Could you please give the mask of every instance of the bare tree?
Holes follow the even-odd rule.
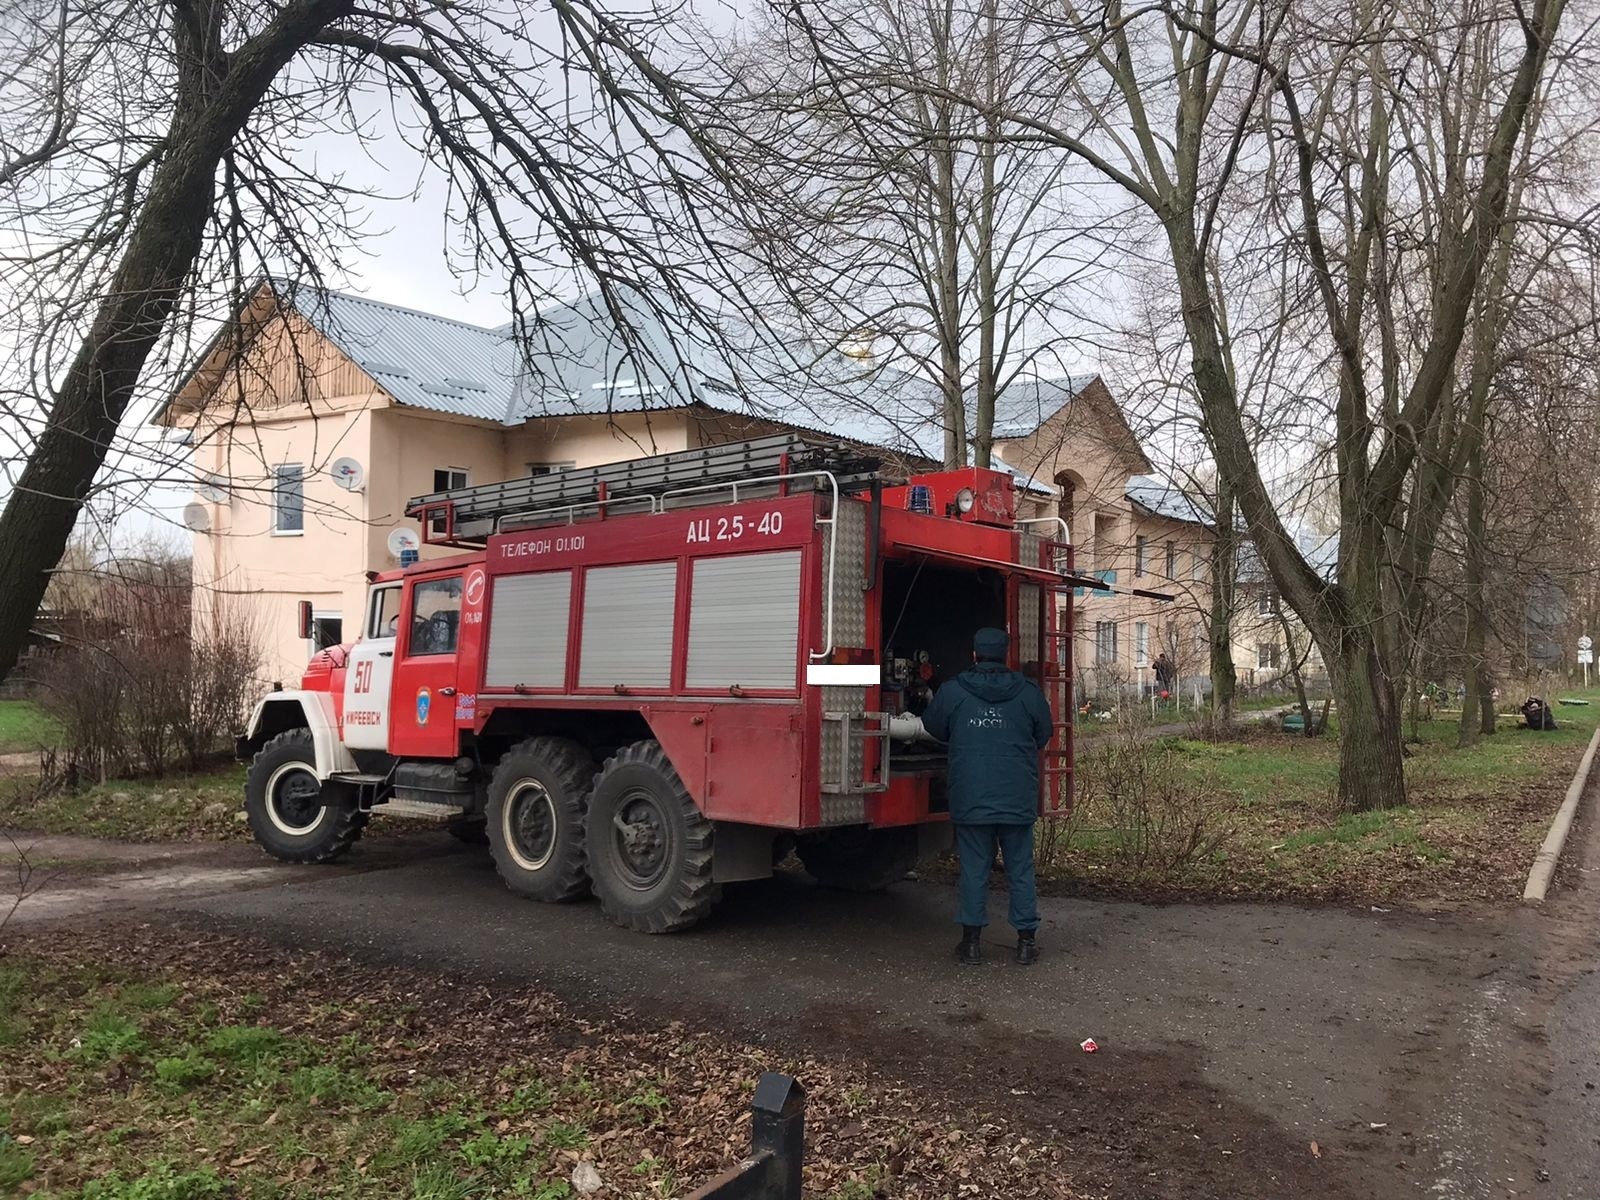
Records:
[[[666,18],[645,6],[620,17],[584,0],[559,0],[537,13],[510,0],[10,0],[0,10],[0,257],[0,415],[16,434],[10,494],[0,517],[0,573],[9,591],[0,611],[0,673],[14,664],[30,621],[85,501],[107,482],[103,468],[127,449],[120,438],[214,329],[242,344],[253,331],[230,322],[259,273],[316,286],[360,244],[369,202],[392,189],[358,183],[363,158],[443,176],[456,229],[451,262],[465,277],[504,280],[519,333],[537,330],[539,309],[575,268],[602,289],[613,317],[627,323],[620,293],[644,282],[663,305],[691,308],[679,231],[693,226],[693,192],[703,181],[673,123],[683,115],[669,79],[650,64],[650,41]]]
[[[724,163],[741,177],[732,234],[775,308],[826,348],[860,356],[864,369],[838,382],[838,402],[860,405],[866,380],[881,409],[884,396],[943,433],[945,465],[991,464],[996,398],[1019,376],[1061,373],[1071,330],[1091,328],[1071,302],[1100,267],[1108,218],[1061,187],[1069,158],[1062,151],[1003,140],[993,109],[1032,106],[1040,97],[1022,90],[1028,74],[1025,27],[1012,0],[983,0],[973,9],[882,0],[864,6],[821,0],[800,25],[777,13],[744,39],[725,38],[699,122],[718,143]],[[911,73],[934,81],[949,94],[908,93],[884,82]]]
[[[1069,125],[1010,109],[997,112],[1012,138],[1064,148],[1145,206],[1158,220],[1190,351],[1202,429],[1277,590],[1305,621],[1331,672],[1341,723],[1340,797],[1346,808],[1359,811],[1404,801],[1399,684],[1406,660],[1395,567],[1409,555],[1407,504],[1441,502],[1415,488],[1419,462],[1458,397],[1455,368],[1487,261],[1507,215],[1511,175],[1560,23],[1563,0],[1537,0],[1527,9],[1483,0],[1471,17],[1361,2],[1279,7],[1251,0],[1124,7],[1119,0],[1089,8],[1064,0],[1038,12],[1040,71],[1075,96],[1078,119]],[[1332,395],[1326,420],[1338,470],[1341,536],[1337,582],[1330,585],[1306,558],[1281,514],[1246,424],[1246,406],[1229,363],[1217,257],[1275,253],[1309,376],[1321,365]],[[922,94],[951,95],[934,81],[907,78],[902,86]],[[1485,120],[1456,119],[1480,109],[1479,96],[1492,97]],[[1411,101],[1419,88],[1434,98],[1422,112]],[[1394,320],[1400,303],[1410,305],[1413,320]]]

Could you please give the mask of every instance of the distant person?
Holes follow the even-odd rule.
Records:
[[[1035,683],[1006,666],[1009,637],[1001,629],[983,628],[974,637],[974,666],[939,688],[923,718],[926,730],[949,747],[948,783],[950,811],[960,866],[958,921],[964,930],[956,955],[965,966],[982,963],[982,934],[987,921],[988,884],[997,845],[1003,858],[1009,890],[1009,920],[1017,934],[1016,962],[1030,966],[1037,958],[1036,931],[1039,923],[1034,872],[1034,829],[1039,803],[1039,753],[1051,740],[1053,719],[1046,698]]]
[[[1176,679],[1176,667],[1170,658],[1162,651],[1152,665],[1156,679],[1158,691],[1165,693],[1170,693]]]
[[[1529,697],[1520,708],[1525,722],[1525,727],[1532,730],[1553,730],[1557,728],[1553,713],[1543,699],[1538,697]]]

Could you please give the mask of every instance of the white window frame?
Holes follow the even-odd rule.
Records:
[[[272,467],[273,485],[271,491],[272,519],[272,537],[299,537],[305,534],[305,495],[306,471],[303,463],[284,463]],[[283,529],[280,524],[282,516],[281,499],[281,488],[285,479],[285,471],[297,471],[299,529]]]
[[[1167,541],[1166,546],[1166,569],[1165,578],[1174,581],[1178,580],[1178,561],[1179,553],[1175,541]]]
[[[1138,534],[1135,538],[1135,550],[1134,573],[1135,578],[1142,576],[1146,573],[1148,550],[1148,535]]]
[[[318,620],[338,619],[341,623],[340,641],[334,644],[343,644],[343,623],[344,619],[342,610],[323,610],[313,609],[312,615],[313,631]],[[307,640],[309,651],[308,655],[317,653],[316,640],[314,636]]]
[[[562,461],[526,462],[526,476],[532,478],[576,469],[576,461]]]
[[[447,466],[434,468],[434,492],[447,491],[470,486],[470,469],[460,467]],[[443,514],[430,518],[430,532],[441,535],[445,533],[445,518]],[[438,476],[442,473],[446,476],[445,486],[440,489]],[[453,476],[460,476],[460,483],[454,481]]]
[[[1256,647],[1256,669],[1261,670],[1280,670],[1282,649],[1277,643],[1269,642],[1257,642]]]
[[[1150,644],[1150,627],[1148,622],[1140,621],[1134,623],[1134,656],[1135,664],[1142,666],[1148,664],[1150,660],[1149,648]]]
[[[1095,661],[1097,665],[1116,663],[1118,659],[1118,623],[1114,621],[1097,621],[1095,625]]]
[[[1270,588],[1264,588],[1257,595],[1257,615],[1262,618],[1273,617],[1280,611],[1277,593]]]

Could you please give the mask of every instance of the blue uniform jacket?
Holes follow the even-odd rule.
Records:
[[[982,662],[940,687],[922,719],[928,732],[949,746],[948,782],[951,820],[958,823],[987,824],[1031,824],[1037,817],[1039,788],[1038,753],[1050,742],[1053,718],[1042,691],[1032,681],[998,663]]]

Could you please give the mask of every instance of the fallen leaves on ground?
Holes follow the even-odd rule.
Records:
[[[919,1087],[875,1076],[861,1065],[724,1040],[639,1011],[621,1010],[604,1019],[577,1015],[549,994],[349,961],[233,936],[205,936],[146,924],[73,929],[67,938],[40,927],[15,937],[0,961],[15,1037],[0,1053],[0,1084],[12,1139],[31,1164],[23,1189],[75,1190],[92,1179],[133,1181],[143,1172],[218,1182],[243,1194],[274,1187],[284,1196],[529,1195],[552,1200],[604,1184],[603,1195],[655,1199],[685,1194],[748,1155],[752,1087],[763,1070],[791,1072],[808,1091],[806,1194],[835,1200],[972,1195],[1077,1198],[1061,1144]]]

